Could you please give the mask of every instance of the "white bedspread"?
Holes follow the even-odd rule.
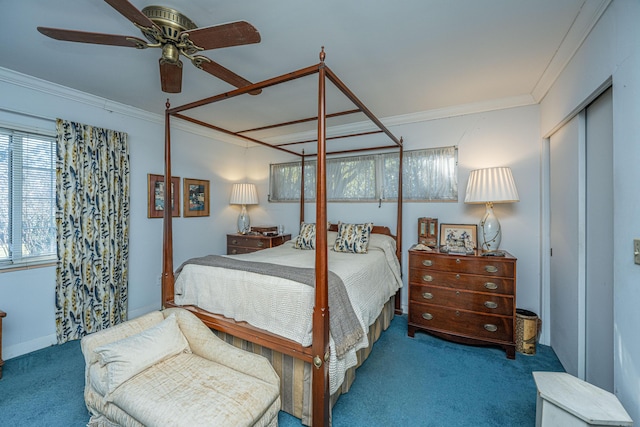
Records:
[[[184,267],[175,284],[175,302],[180,305],[194,305],[211,312],[220,314],[238,321],[245,321],[257,327],[285,337],[306,346],[312,344],[312,317],[314,302],[314,288],[290,280],[248,272],[189,264]],[[330,373],[330,392],[334,393],[342,383],[346,370],[357,363],[356,351],[368,345],[366,335],[368,328],[377,318],[386,302],[402,285],[399,263],[395,255],[395,241],[388,236],[372,234],[368,254],[355,254],[334,252],[331,248],[337,233],[328,232],[329,268],[343,280],[355,312],[364,330],[364,337],[360,343],[343,357],[338,359],[331,344]],[[299,267],[313,268],[315,264],[315,251],[294,249],[292,240],[277,247],[243,255],[234,255],[233,258]]]

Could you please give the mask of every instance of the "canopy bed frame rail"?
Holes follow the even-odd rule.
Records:
[[[304,347],[300,344],[242,322],[238,322],[194,307],[189,307],[207,326],[220,331],[294,357],[312,364],[312,422],[314,426],[326,426],[330,424],[329,361],[329,324],[330,308],[328,304],[328,275],[326,165],[327,154],[345,153],[369,150],[398,149],[400,157],[399,165],[396,244],[396,256],[401,260],[402,214],[402,168],[403,140],[395,137],[384,125],[325,64],[325,53],[322,47],[318,64],[214,96],[177,107],[171,108],[167,99],[165,115],[165,181],[170,183],[171,171],[171,157],[170,118],[175,117],[226,134],[301,157],[303,166],[305,157],[317,156],[316,203],[316,248],[315,267],[316,271],[315,300],[312,320],[313,324],[312,343],[311,347]],[[312,155],[296,152],[288,148],[290,144],[277,146],[245,135],[249,130],[234,132],[188,116],[183,112],[196,108],[318,73],[318,115],[314,117],[268,126],[275,127],[308,121],[317,121],[317,153]],[[362,112],[379,129],[374,133],[385,133],[393,143],[387,146],[329,152],[326,145],[327,118],[356,113]],[[162,305],[166,307],[176,306],[174,299],[174,286],[175,282],[173,260],[172,217],[169,209],[164,209],[163,238]],[[326,82],[327,78],[358,108],[337,113],[326,114]],[[304,188],[302,188],[300,204],[300,220],[304,221]],[[165,200],[171,200],[170,186],[164,186]],[[396,293],[395,312],[400,312],[400,299]],[[376,231],[391,235],[390,230],[377,227]],[[339,137],[359,136],[367,133]]]

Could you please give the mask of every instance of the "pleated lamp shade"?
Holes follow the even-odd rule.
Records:
[[[510,167],[493,167],[495,168],[480,169],[471,171],[467,186],[465,198],[465,203],[486,203],[486,209],[485,213],[479,224],[478,237],[478,246],[482,251],[489,252],[497,252],[501,242],[501,227],[499,222],[493,211],[493,203],[502,203],[519,202],[519,197]]]
[[[259,203],[258,199],[257,190],[255,184],[243,183],[233,184],[230,200],[229,204],[248,205],[257,204]]]
[[[510,167],[493,167],[495,168],[480,169],[471,171],[467,186],[465,198],[465,203],[485,203],[489,202],[496,203],[502,203],[519,202],[519,197]]]
[[[250,218],[247,212],[246,205],[259,204],[258,199],[257,190],[255,184],[243,183],[236,184],[233,184],[230,200],[230,204],[236,204],[243,205],[237,221],[237,229],[238,233],[245,234],[249,232],[250,228]]]

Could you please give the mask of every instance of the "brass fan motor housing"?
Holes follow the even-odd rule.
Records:
[[[178,36],[181,32],[197,28],[196,24],[183,14],[171,8],[161,6],[151,5],[142,9],[142,13],[146,16],[153,22],[160,27],[165,38],[175,42],[180,41]],[[158,41],[145,34],[152,43],[156,43]]]

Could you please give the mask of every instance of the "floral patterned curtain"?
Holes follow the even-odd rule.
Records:
[[[56,327],[58,343],[63,343],[122,322],[127,319],[129,230],[129,151],[126,133],[103,129],[57,119],[57,250],[58,254],[56,288]]]

